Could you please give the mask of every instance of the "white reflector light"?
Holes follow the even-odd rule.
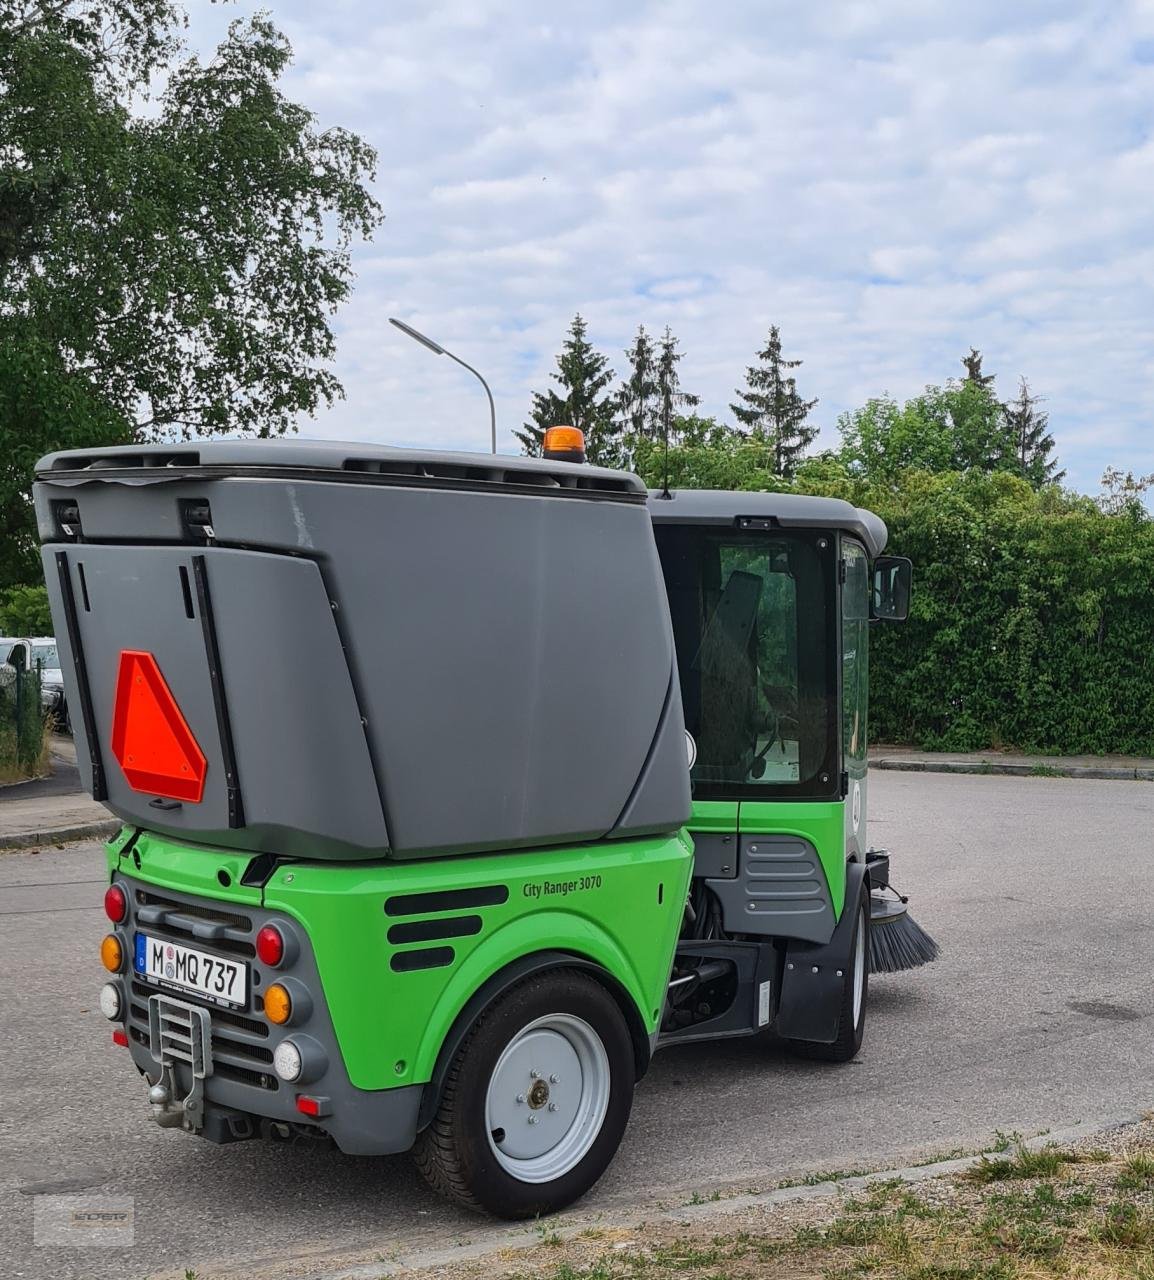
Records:
[[[283,1080],[290,1082],[297,1080],[302,1070],[302,1060],[300,1052],[296,1045],[290,1040],[284,1040],[277,1047],[274,1053],[273,1062],[275,1072]]]
[[[101,989],[99,995],[99,1007],[104,1016],[110,1020],[116,1020],[120,1018],[122,1009],[122,1003],[118,988],[113,983],[107,983]]]

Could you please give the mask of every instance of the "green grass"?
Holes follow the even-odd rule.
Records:
[[[878,1180],[849,1197],[818,1224],[789,1228],[786,1208],[742,1216],[741,1229],[713,1235],[686,1222],[677,1234],[668,1224],[652,1223],[634,1232],[610,1232],[567,1240],[557,1256],[540,1258],[518,1276],[523,1280],[1154,1280],[1154,1150],[1122,1157],[1050,1146],[1028,1151],[1017,1134],[997,1136],[1002,1154],[988,1155],[967,1173],[914,1186],[897,1179]],[[805,1184],[844,1180],[853,1173],[811,1175]],[[715,1231],[734,1221],[720,1215],[710,1221]],[[487,1280],[483,1263],[477,1277]]]
[[[1057,1176],[1067,1165],[1078,1162],[1080,1157],[1073,1152],[1051,1145],[1033,1151],[1019,1144],[1014,1153],[1010,1155],[995,1157],[985,1156],[962,1175],[965,1180],[982,1185],[994,1182]]]
[[[12,675],[11,680],[0,680],[0,782],[12,782],[40,775],[46,767],[48,743],[47,724],[41,707],[39,674],[35,672],[25,675]],[[18,680],[20,686],[18,702],[16,686]]]
[[[1130,1202],[1119,1200],[1107,1206],[1104,1220],[1093,1229],[1094,1238],[1101,1243],[1125,1250],[1141,1250],[1145,1252],[1154,1252],[1154,1215]]]
[[[1115,1187],[1118,1191],[1139,1191],[1154,1188],[1154,1156],[1143,1151],[1132,1156],[1125,1162],[1114,1183]]]
[[[796,1187],[811,1187],[833,1182],[838,1182],[858,1177],[866,1176],[875,1171],[867,1169],[845,1169],[847,1170],[826,1171],[813,1173],[797,1178],[785,1179],[775,1184],[775,1189],[788,1189]]]

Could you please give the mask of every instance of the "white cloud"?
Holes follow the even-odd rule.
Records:
[[[843,0],[820,5],[742,2],[589,3],[564,7],[521,0],[397,0],[385,7],[362,0],[279,0],[272,11],[298,53],[287,89],[330,123],[364,134],[380,151],[379,197],[389,217],[374,243],[359,250],[357,291],[339,316],[339,372],[349,398],[305,432],[483,449],[487,439],[486,401],[464,371],[408,342],[386,324],[390,313],[408,318],[483,370],[495,389],[505,445],[547,376],[568,319],[580,308],[595,339],[617,363],[636,325],[671,326],[683,342],[683,382],[722,415],[769,323],[780,324],[788,353],[806,360],[798,378],[830,440],[838,412],[884,390],[902,397],[960,371],[960,355],[976,344],[1008,395],[1023,372],[1045,398],[1063,461],[1079,486],[1093,488],[1104,465],[1154,470],[1150,304],[1154,277],[1154,1],[978,0],[964,9],[914,0]],[[207,44],[229,14],[195,0],[191,37]]]

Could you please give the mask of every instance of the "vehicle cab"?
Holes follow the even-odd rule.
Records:
[[[14,684],[17,672],[39,671],[40,680],[40,698],[45,710],[62,717],[65,711],[63,676],[55,639],[51,637],[21,638],[0,638],[0,683]]]
[[[674,633],[691,770],[695,864],[689,916],[664,1029],[670,1039],[696,1038],[770,1025],[813,1055],[845,1060],[860,1047],[865,1015],[865,967],[858,959],[866,945],[875,892],[888,884],[888,861],[872,854],[866,833],[867,792],[868,644],[870,621],[904,617],[909,598],[909,561],[883,555],[888,533],[882,519],[843,500],[792,494],[694,490],[651,493],[650,504]],[[841,998],[857,984],[847,1020]]]

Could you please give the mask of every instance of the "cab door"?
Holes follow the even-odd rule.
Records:
[[[868,672],[868,644],[870,579],[868,558],[864,547],[853,539],[842,537],[840,630],[841,670],[841,727],[842,765],[846,793],[845,816],[845,836],[846,856],[864,861],[866,856]]]

